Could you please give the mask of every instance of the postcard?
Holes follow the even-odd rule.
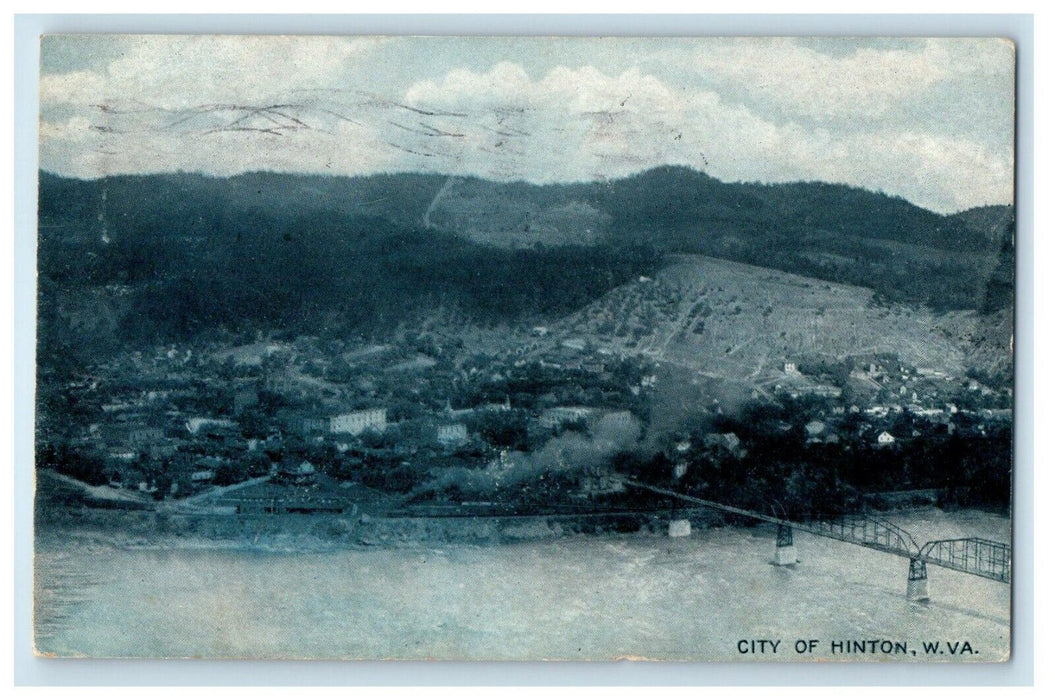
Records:
[[[167,658],[975,663],[1010,659],[1015,260],[1015,44],[1001,38],[616,38],[55,34],[41,37],[34,541],[34,650],[43,657]]]

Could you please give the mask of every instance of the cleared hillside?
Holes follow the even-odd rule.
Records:
[[[641,278],[618,288],[554,327],[557,343],[572,338],[583,338],[597,347],[615,353],[640,353],[716,376],[761,381],[778,373],[785,362],[825,358],[833,359],[891,353],[909,365],[960,375],[967,370],[966,340],[980,319],[973,311],[938,314],[927,308],[875,303],[874,291],[703,256],[683,256],[652,278]]]
[[[452,177],[438,190],[428,210],[426,224],[432,228],[456,232],[476,242],[505,247],[529,247],[537,245],[593,244],[603,240],[611,218],[586,199],[584,187],[546,188],[495,183],[472,178],[458,178]]]

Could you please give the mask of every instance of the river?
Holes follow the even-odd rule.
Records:
[[[214,543],[119,546],[89,536],[38,537],[35,565],[35,642],[40,652],[62,656],[402,659],[610,659],[627,657],[672,660],[940,660],[999,661],[1009,654],[1010,586],[930,566],[930,602],[916,604],[905,599],[908,561],[853,545],[796,533],[799,564],[785,569],[770,565],[774,546],[772,527],[695,529],[689,538],[671,538],[649,533],[584,535],[497,545],[454,544],[348,548],[298,553],[230,548]],[[899,518],[923,539],[972,535],[1008,541],[1009,520],[972,510],[949,514],[933,509]],[[877,640],[904,644],[889,653],[854,654],[833,650],[832,641]],[[780,641],[774,654],[771,643],[744,654],[742,640]],[[924,652],[924,643],[941,643],[942,654]],[[795,640],[817,640],[800,655]]]

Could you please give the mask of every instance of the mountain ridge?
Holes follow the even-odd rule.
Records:
[[[880,302],[926,306],[938,312],[966,310],[995,314],[1013,303],[1013,212],[992,208],[943,216],[900,199],[847,186],[818,183],[775,185],[724,183],[700,171],[671,166],[612,181],[563,185],[532,185],[428,174],[377,175],[360,178],[252,173],[223,179],[187,173],[77,180],[40,172],[39,262],[42,319],[46,322],[59,300],[121,294],[119,337],[158,340],[224,328],[272,328],[285,323],[350,330],[396,325],[420,308],[454,305],[483,320],[548,319],[575,311],[636,276],[653,274],[667,256],[701,255],[873,290]]]
[[[968,232],[989,232],[983,241],[955,238],[942,247],[958,250],[965,243],[972,248],[992,241],[997,224],[986,226],[981,222],[1007,216],[1011,205],[986,205],[943,216],[904,199],[850,185],[817,181],[767,184],[755,182],[724,182],[704,172],[681,166],[658,166],[630,176],[603,181],[535,184],[524,181],[494,181],[474,176],[400,172],[355,176],[338,176],[255,171],[227,177],[182,172],[141,175],[117,175],[94,179],[78,179],[40,170],[41,204],[55,200],[45,194],[58,190],[80,189],[83,196],[123,190],[138,184],[158,183],[190,195],[221,197],[232,205],[279,209],[288,207],[292,198],[301,208],[333,210],[347,215],[367,214],[411,224],[421,221],[438,191],[453,180],[466,189],[488,189],[497,196],[525,200],[540,208],[562,206],[578,200],[603,209],[610,215],[618,208],[615,225],[622,230],[632,228],[634,216],[681,223],[685,212],[706,202],[719,213],[736,214],[751,221],[759,218],[750,214],[767,206],[784,218],[800,215],[811,205],[819,210],[810,215],[825,221],[820,205],[838,202],[855,206],[880,204],[908,221],[885,236],[914,234],[922,239],[910,242],[943,241],[935,233],[958,237]],[[927,225],[947,229],[939,232],[925,230]],[[914,221],[920,230],[912,230],[907,224]],[[841,228],[859,230],[844,223]],[[660,197],[649,196],[658,189]]]

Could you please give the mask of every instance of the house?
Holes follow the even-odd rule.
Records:
[[[553,429],[561,427],[567,424],[589,419],[593,414],[593,409],[587,407],[571,406],[564,407],[556,407],[544,410],[539,418],[539,422],[542,427],[546,429]]]
[[[825,432],[827,426],[824,422],[817,420],[812,420],[805,425],[805,430],[808,442],[820,442],[820,435]]]
[[[802,393],[823,398],[839,398],[842,394],[842,389],[833,385],[824,383],[820,383],[812,386],[807,386],[802,388]]]
[[[330,418],[329,425],[329,432],[335,434],[343,434],[358,435],[367,430],[375,430],[382,433],[387,427],[387,408],[377,408],[336,415]]]
[[[204,429],[232,429],[238,427],[234,421],[227,419],[221,419],[205,417],[192,417],[187,420],[185,425],[189,432],[196,435]]]
[[[799,372],[796,362],[786,361],[783,366],[783,370],[785,374],[792,375],[798,374]]]
[[[475,409],[471,408],[453,409],[450,400],[448,398],[443,412],[445,417],[450,418],[463,418],[471,416],[474,414]]]
[[[305,414],[298,413],[291,411],[283,411],[279,418],[290,433],[297,434],[303,436],[311,436],[329,432],[330,424],[330,418],[313,413]]]
[[[456,447],[463,444],[467,441],[468,437],[466,425],[462,423],[455,423],[457,424],[442,425],[437,428],[437,442],[442,446],[446,448]]]
[[[297,431],[304,435],[315,435],[329,431],[330,426],[330,422],[329,418],[313,416],[305,416],[297,419]]]
[[[896,438],[887,431],[883,431],[877,436],[876,443],[879,446],[883,447],[892,445],[896,442]]]
[[[105,427],[104,432],[106,442],[113,446],[121,446],[135,450],[139,450],[162,440],[164,436],[163,431],[159,428],[138,423],[127,423]]]
[[[476,410],[483,412],[502,412],[511,410],[511,402],[509,397],[507,396],[503,402],[499,403],[488,403],[478,407]]]
[[[486,467],[488,469],[505,471],[511,469],[524,454],[520,452],[511,452],[505,449],[503,449],[498,452],[497,456],[489,461]]]
[[[295,465],[291,463],[283,466],[273,479],[274,483],[297,486],[310,486],[315,484],[317,480],[317,475],[313,464],[307,461],[303,461],[299,464]]]
[[[583,474],[580,478],[580,492],[589,497],[623,492],[627,489],[622,478],[615,474],[599,472]]]
[[[741,458],[747,454],[746,450],[741,446],[741,442],[738,436],[732,432],[727,433],[709,433],[704,438],[704,444],[706,447],[717,448],[725,450],[737,457]]]
[[[171,457],[176,454],[178,445],[177,441],[161,439],[145,446],[144,450],[151,459],[157,460]]]

